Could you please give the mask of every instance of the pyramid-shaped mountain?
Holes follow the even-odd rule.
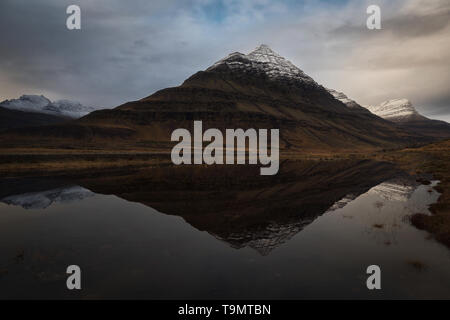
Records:
[[[210,128],[218,128],[222,130],[229,128],[280,129],[280,146],[281,150],[302,151],[353,151],[378,148],[393,148],[406,145],[418,139],[409,133],[399,128],[394,124],[368,112],[357,112],[337,99],[324,88],[289,61],[273,51],[267,45],[261,45],[249,54],[233,53],[215,63],[204,71],[197,72],[189,78],[180,86],[161,90],[143,99],[126,103],[114,109],[95,111],[84,117],[69,124],[29,130],[27,134],[42,141],[49,141],[48,136],[57,136],[60,142],[69,137],[71,145],[112,147],[131,146],[135,148],[150,148],[167,149],[173,147],[174,143],[170,141],[172,131],[178,128],[186,128],[192,131],[193,120],[203,120],[203,130]]]

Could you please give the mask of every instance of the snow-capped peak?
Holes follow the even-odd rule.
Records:
[[[275,80],[302,81],[300,82],[317,86],[316,82],[288,60],[278,54],[266,45],[262,44],[253,51],[246,55],[238,52],[230,54],[225,58],[220,60],[207,69],[207,71],[213,70],[220,66],[226,65],[232,70],[240,70],[244,72],[254,72],[264,74],[270,79]]]
[[[38,112],[43,109],[52,102],[43,95],[23,95],[18,99],[6,100],[0,103],[0,106],[7,108],[12,109],[24,111]]]
[[[299,69],[289,61],[275,52],[268,46],[264,44],[262,44],[246,56],[251,60],[258,62],[267,63],[273,66],[282,66],[289,67],[298,71]]]
[[[49,99],[42,95],[23,95],[17,99],[6,100],[0,103],[0,106],[5,108],[23,111],[41,113],[49,114],[64,117],[79,118],[95,110],[93,107],[85,106],[78,102],[66,100],[59,100],[52,102]]]
[[[392,121],[403,121],[412,118],[420,117],[420,115],[413,106],[409,100],[404,98],[400,99],[393,99],[382,102],[380,105],[372,106],[365,106],[368,110],[377,115],[385,119]]]

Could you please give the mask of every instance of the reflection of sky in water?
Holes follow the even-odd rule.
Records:
[[[179,217],[165,215],[141,204],[129,202],[114,196],[89,194],[88,198],[75,197],[76,201],[54,201],[45,209],[35,208],[31,213],[23,208],[19,196],[13,197],[15,205],[0,204],[0,233],[3,239],[0,243],[0,297],[46,297],[173,298],[425,298],[450,298],[450,253],[446,248],[429,238],[428,234],[409,225],[408,215],[418,212],[426,213],[428,205],[436,201],[439,194],[427,186],[414,187],[406,182],[388,181],[372,188],[360,196],[350,195],[340,201],[302,230],[294,228],[295,232],[287,236],[264,256],[248,246],[237,249],[207,233],[195,229]],[[65,268],[71,264],[78,264],[82,269],[84,289],[80,292],[68,292],[65,288]],[[382,292],[367,291],[365,268],[371,264],[379,264],[382,271]],[[274,245],[273,237],[268,233],[267,244]],[[257,250],[264,246],[264,241],[253,245]],[[43,196],[48,198],[48,192],[42,192]],[[29,198],[30,194],[25,194],[24,199]]]

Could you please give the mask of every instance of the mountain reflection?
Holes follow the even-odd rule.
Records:
[[[166,166],[120,171],[108,174],[77,175],[72,173],[70,177],[48,179],[24,179],[2,180],[0,184],[0,201],[10,204],[21,205],[26,208],[44,208],[53,202],[66,200],[75,201],[91,195],[90,191],[101,194],[112,194],[129,201],[138,202],[155,209],[165,214],[180,216],[188,223],[199,230],[207,232],[235,248],[250,247],[265,255],[291,238],[323,213],[343,206],[350,201],[374,186],[401,174],[389,164],[370,161],[286,161],[281,164],[279,173],[274,176],[260,176],[258,166]],[[393,188],[402,193],[394,185],[388,184],[377,192],[388,192]]]

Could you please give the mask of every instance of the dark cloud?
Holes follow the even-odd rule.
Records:
[[[44,0],[40,1],[0,0],[0,38],[2,42],[0,53],[0,99],[16,97],[24,93],[47,94],[51,99],[66,98],[80,101],[85,104],[112,107],[127,101],[142,98],[159,89],[180,84],[190,75],[209,66],[232,51],[247,52],[261,43],[267,43],[323,84],[343,91],[360,103],[375,104],[385,99],[403,97],[410,99],[426,113],[450,113],[448,96],[450,48],[449,0],[424,1],[420,0],[380,0],[383,30],[376,31],[365,29],[367,3],[355,0],[342,1],[333,5],[326,1],[314,1],[304,0],[302,4],[285,2],[228,0],[219,11],[210,0],[177,1],[173,0],[95,0]],[[66,7],[70,4],[79,4],[82,10],[82,30],[70,31],[66,29]]]
[[[20,1],[3,1],[0,13],[0,35],[5,49],[0,51],[0,73],[8,76],[8,80],[15,83],[22,90],[41,88],[65,97],[69,97],[92,104],[114,106],[124,101],[141,98],[151,92],[169,85],[176,85],[190,73],[190,67],[203,58],[200,54],[193,55],[180,49],[184,47],[182,39],[177,39],[172,30],[174,17],[167,15],[168,8],[157,4],[149,5],[147,1],[136,1],[137,8],[120,1],[96,1],[96,6],[92,6],[92,1],[79,1],[82,9],[82,30],[68,31],[65,26],[66,15],[65,8],[75,1],[48,1],[30,2]],[[162,11],[166,16],[161,16]]]

